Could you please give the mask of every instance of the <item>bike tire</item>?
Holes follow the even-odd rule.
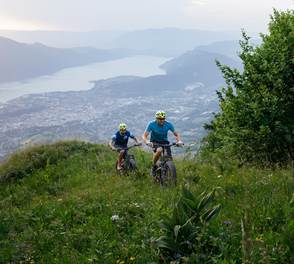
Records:
[[[161,185],[164,187],[175,187],[177,183],[176,168],[172,160],[168,160],[164,165],[163,171],[161,177]]]
[[[134,171],[138,169],[137,168],[136,161],[134,159],[130,159],[129,162],[129,169],[130,171]]]

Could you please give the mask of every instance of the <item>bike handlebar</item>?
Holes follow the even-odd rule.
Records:
[[[153,146],[160,147],[168,147],[175,146],[179,147],[182,146],[177,144],[179,143],[174,142],[167,144],[153,143]],[[184,145],[184,143],[181,144]]]
[[[132,148],[137,147],[142,145],[142,143],[138,143],[136,144],[135,144],[126,148],[116,148],[117,151],[126,150],[128,150]]]

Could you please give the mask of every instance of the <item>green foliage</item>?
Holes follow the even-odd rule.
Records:
[[[195,197],[191,191],[184,187],[180,198],[173,208],[172,216],[165,216],[159,223],[159,225],[164,234],[159,238],[154,241],[154,243],[159,250],[162,257],[165,261],[178,260],[189,257],[193,253],[197,252],[199,254],[208,253],[207,258],[213,257],[214,252],[211,250],[208,252],[207,244],[209,244],[207,236],[203,241],[203,235],[207,226],[208,222],[218,214],[220,210],[220,205],[216,205],[212,207],[210,205],[214,198],[214,191],[208,193],[204,192],[197,197]],[[205,247],[203,242],[205,240]]]
[[[252,162],[267,164],[278,162],[282,163],[292,161],[294,157],[294,44],[294,10],[279,12],[275,10],[270,22],[268,35],[262,35],[262,45],[254,47],[249,43],[250,38],[243,31],[243,39],[240,43],[242,51],[239,55],[243,62],[244,68],[242,73],[225,65],[217,64],[222,72],[227,85],[218,92],[221,112],[215,116],[211,124],[205,127],[211,131],[204,140],[203,151],[223,153],[227,157],[237,158],[241,163]]]
[[[56,162],[47,162],[42,166],[27,172],[23,177],[2,181],[0,185],[0,263],[28,263],[32,260],[37,263],[163,263],[163,256],[167,263],[173,258],[175,262],[192,263],[240,263],[244,260],[250,263],[293,263],[294,178],[292,170],[278,168],[274,169],[240,168],[234,163],[224,162],[216,157],[215,161],[198,162],[194,159],[182,160],[175,159],[178,175],[178,186],[170,189],[163,189],[152,181],[149,175],[151,154],[138,150],[134,150],[139,170],[139,175],[117,175],[114,166],[117,154],[109,150],[106,146],[79,142],[63,142],[53,146],[65,146],[73,151],[59,159],[52,157]],[[155,247],[155,238],[169,236],[168,245],[177,245],[171,250]],[[44,156],[54,155],[50,145],[42,146]],[[20,169],[24,157],[20,155],[20,160],[10,159]],[[13,165],[7,161],[0,169],[9,168],[13,169]],[[216,218],[216,202],[223,205]],[[166,225],[166,229],[160,229],[158,222]],[[206,189],[215,189],[212,193]],[[244,227],[241,231],[241,219]]]

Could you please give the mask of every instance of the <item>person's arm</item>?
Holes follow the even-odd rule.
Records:
[[[149,132],[147,131],[146,130],[143,134],[142,138],[144,143],[147,144],[148,143],[148,139],[147,139],[149,135]]]
[[[115,145],[116,135],[114,135],[111,140],[110,139],[108,146],[109,144],[109,146],[112,150],[116,150],[115,146],[113,145]]]
[[[181,137],[179,133],[175,131],[173,133],[176,139],[177,144],[178,143],[181,142]]]
[[[112,141],[111,139],[108,144],[111,149],[114,150],[115,150],[114,143],[113,139]]]
[[[146,130],[143,134],[142,139],[143,137],[143,142],[150,147],[153,147],[153,143],[148,140],[149,132],[147,131]]]
[[[176,143],[180,145],[181,145],[184,143],[181,141],[181,137],[179,133],[175,131],[175,129],[173,125],[173,124],[170,123],[170,129],[174,135],[176,139]]]
[[[143,137],[143,142],[147,145],[151,147],[153,147],[153,143],[148,140],[149,133],[152,131],[151,124],[152,123],[149,123],[143,134],[142,139]]]
[[[130,134],[130,138],[132,138],[136,143],[137,145],[139,143],[138,139],[131,133]]]
[[[139,144],[140,143],[136,137],[134,136],[132,137],[131,138],[137,143],[135,144]]]

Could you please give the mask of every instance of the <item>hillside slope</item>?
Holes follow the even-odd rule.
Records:
[[[140,170],[136,175],[120,176],[115,173],[114,166],[116,153],[110,152],[106,146],[80,142],[60,142],[53,145],[46,145],[32,148],[15,154],[0,167],[0,263],[17,263],[21,261],[41,263],[158,263],[165,256],[158,254],[153,241],[165,232],[156,225],[165,213],[169,216],[184,184],[195,194],[218,187],[215,200],[222,205],[221,213],[199,234],[206,250],[201,254],[202,262],[193,262],[192,258],[185,263],[212,263],[208,261],[213,256],[218,263],[240,263],[243,259],[251,263],[293,263],[294,215],[293,203],[294,181],[291,169],[271,169],[238,168],[232,163],[217,158],[210,162],[199,163],[195,159],[185,160],[176,160],[179,182],[176,189],[162,189],[150,179],[149,172],[151,153],[137,151],[136,156]],[[199,257],[196,251],[194,259]]]

